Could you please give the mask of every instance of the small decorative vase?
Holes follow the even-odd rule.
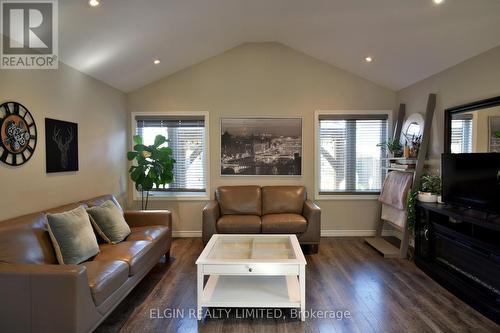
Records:
[[[413,158],[417,158],[418,156],[419,149],[417,148],[412,147],[410,150],[410,157]]]
[[[403,157],[406,158],[410,158],[411,154],[410,148],[409,146],[405,144],[403,151]]]

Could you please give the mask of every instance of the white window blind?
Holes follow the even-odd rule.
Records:
[[[156,136],[160,134],[171,140],[166,144],[173,149],[173,158],[177,161],[174,165],[174,181],[163,188],[158,188],[154,191],[177,192],[206,192],[205,155],[205,121],[203,116],[153,116],[141,115],[135,117],[136,123],[136,134],[141,136],[145,145],[152,145]]]
[[[451,153],[472,153],[472,126],[473,118],[471,114],[465,114],[463,115],[454,115],[452,120],[451,133]]]
[[[376,145],[387,140],[387,115],[332,115],[319,115],[319,144],[320,154],[319,194],[372,194],[380,192],[385,175],[383,155],[383,150]]]

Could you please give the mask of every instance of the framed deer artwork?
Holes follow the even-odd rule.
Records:
[[[72,171],[78,171],[79,166],[78,157],[78,124],[64,121],[47,118],[45,118],[45,129],[46,151],[46,172],[48,173]]]

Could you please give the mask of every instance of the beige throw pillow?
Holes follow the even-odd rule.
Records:
[[[99,248],[89,217],[82,205],[74,209],[66,212],[46,215],[49,233],[54,247],[59,264],[79,264],[98,254]]]
[[[131,232],[131,231],[123,216],[122,211],[110,200],[109,200],[100,205],[88,208],[87,212],[94,227],[99,235],[107,242],[112,244],[116,244],[124,240]]]

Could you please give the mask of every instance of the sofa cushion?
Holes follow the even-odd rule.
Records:
[[[87,269],[88,282],[95,305],[98,306],[102,303],[114,292],[119,288],[127,281],[129,274],[129,267],[127,263],[119,260],[113,261],[94,260],[82,263]]]
[[[303,206],[306,199],[306,192],[304,186],[266,186],[262,188],[262,215],[271,214],[289,213],[298,214],[302,214]]]
[[[307,222],[305,218],[301,215],[297,214],[270,214],[262,216],[262,233],[272,233],[291,234],[302,233],[306,231],[307,227]]]
[[[261,233],[261,220],[260,216],[252,215],[223,215],[217,222],[217,229],[219,233]]]
[[[123,212],[109,199],[100,205],[94,206],[87,209],[91,221],[98,234],[107,242],[113,244],[121,242],[129,235],[131,231],[123,216]]]
[[[100,244],[100,253],[96,256],[94,260],[105,261],[120,260],[126,262],[129,266],[129,275],[132,276],[144,269],[148,262],[148,253],[152,247],[152,243],[148,241],[124,241],[117,244]]]
[[[125,239],[128,241],[134,241],[143,240],[148,241],[165,240],[168,236],[169,228],[166,226],[144,226],[140,227],[132,227],[130,235]]]
[[[96,237],[92,228],[89,217],[83,206],[79,207],[67,212],[52,214],[47,214],[47,223],[50,235],[59,264],[78,264],[94,256],[99,253],[99,248]]]
[[[216,192],[216,197],[219,203],[222,216],[223,215],[243,214],[246,215],[261,215],[262,211],[262,207],[261,188],[258,186],[220,186]]]

